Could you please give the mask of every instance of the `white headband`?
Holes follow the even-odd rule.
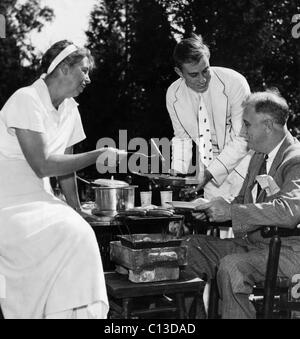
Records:
[[[68,46],[57,55],[50,65],[47,71],[47,75],[48,75],[53,72],[56,67],[66,58],[71,54],[79,49],[74,45],[73,44]]]

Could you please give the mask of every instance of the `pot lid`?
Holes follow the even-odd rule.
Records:
[[[93,184],[104,187],[117,188],[123,187],[127,187],[130,185],[127,182],[118,180],[110,179],[99,179],[95,180],[91,183]]]

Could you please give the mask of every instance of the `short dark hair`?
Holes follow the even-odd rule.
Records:
[[[252,106],[254,107],[256,114],[268,114],[273,119],[275,123],[282,125],[286,124],[289,117],[290,112],[289,107],[287,101],[283,98],[278,90],[279,89],[269,89],[263,92],[256,92],[249,95],[247,99],[243,103],[243,107]]]
[[[204,55],[210,58],[210,54],[209,47],[204,43],[201,35],[197,35],[193,33],[189,38],[181,40],[176,46],[173,53],[173,57],[176,67],[180,68],[185,63],[190,63],[194,62],[197,63],[201,60]]]
[[[74,45],[71,41],[67,40],[61,40],[52,45],[45,53],[42,58],[41,63],[41,71],[42,73],[46,73],[50,65],[57,55],[70,45]],[[61,62],[58,66],[63,62],[67,64],[71,67],[80,62],[83,58],[87,57],[89,60],[91,69],[92,68],[94,68],[94,59],[91,54],[90,50],[85,48],[77,48],[79,49],[71,54]]]

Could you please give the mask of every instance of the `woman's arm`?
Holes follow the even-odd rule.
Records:
[[[29,164],[39,178],[48,177],[63,176],[71,174],[79,170],[94,164],[99,156],[105,152],[107,152],[107,156],[112,158],[118,161],[119,150],[112,148],[102,148],[94,151],[78,154],[63,154],[61,155],[49,154],[47,150],[45,137],[43,133],[36,132],[28,130],[20,129],[16,129],[16,134],[23,153]]]
[[[63,193],[69,206],[70,206],[76,210],[80,212],[81,206],[78,193],[78,191],[76,178],[76,174],[75,172],[68,175],[58,177],[58,180]],[[73,148],[71,147],[66,149],[65,154],[73,154]]]
[[[96,216],[93,215],[82,210],[80,201],[78,193],[78,190],[76,177],[76,173],[75,172],[68,175],[58,177],[59,183],[63,193],[69,206],[71,207],[83,217],[87,222],[96,221],[98,220]],[[65,154],[73,154],[73,148],[71,147],[66,149]]]
[[[166,97],[166,105],[171,121],[173,127],[174,135],[172,139],[172,156],[171,169],[173,170],[172,174],[181,173],[185,174],[188,173],[192,158],[192,141],[191,136],[187,133],[178,117],[178,116],[174,108],[174,101],[177,100],[174,96],[174,89],[170,87],[167,92]]]

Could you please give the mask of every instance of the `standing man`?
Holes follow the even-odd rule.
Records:
[[[192,146],[194,141],[197,147],[197,158],[196,171],[199,181],[198,190],[204,187],[204,197],[210,199],[218,195],[231,200],[238,194],[243,182],[250,158],[248,152],[246,140],[239,135],[242,127],[242,102],[250,93],[250,88],[245,78],[237,72],[231,69],[220,67],[209,67],[210,50],[203,42],[202,37],[194,34],[189,38],[185,39],[178,43],[174,50],[175,72],[181,77],[168,88],[166,99],[168,111],[173,125],[174,135],[172,142],[172,171],[175,175],[178,173],[187,174],[191,165],[192,155]]]
[[[249,143],[249,147],[255,151],[249,165],[249,170],[239,195],[234,201],[230,203],[220,197],[198,207],[200,215],[205,211],[211,221],[220,222],[231,220],[235,239],[220,239],[206,236],[196,235],[189,238],[186,242],[188,246],[188,269],[200,276],[204,274],[208,282],[214,275],[217,267],[217,281],[222,304],[222,318],[255,318],[255,310],[249,298],[255,284],[263,281],[265,277],[268,255],[270,238],[266,232],[266,226],[270,229],[277,226],[284,228],[284,234],[281,239],[282,243],[278,271],[278,276],[291,278],[295,274],[300,273],[300,236],[293,235],[293,231],[300,222],[300,143],[288,131],[286,123],[289,115],[289,109],[285,100],[277,92],[259,92],[251,95],[244,104],[244,134]],[[267,184],[259,184],[262,178],[266,179]]]

